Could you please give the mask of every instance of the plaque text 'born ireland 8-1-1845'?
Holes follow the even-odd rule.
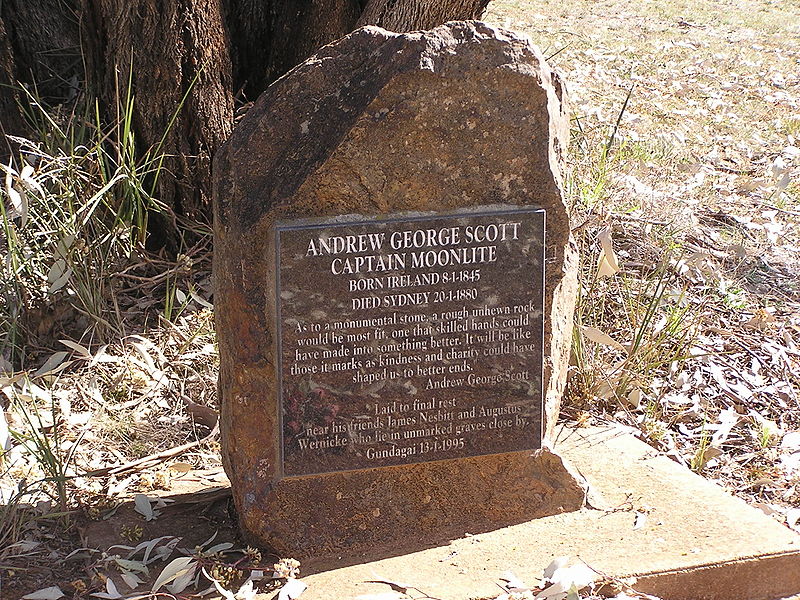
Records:
[[[380,220],[346,217],[325,222],[281,223],[277,228],[280,377],[283,443],[283,474],[293,476],[500,453],[541,447],[544,211],[486,207],[480,212],[427,216],[396,215]]]

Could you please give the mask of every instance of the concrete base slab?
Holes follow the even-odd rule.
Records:
[[[557,556],[578,558],[599,572],[616,577],[638,577],[637,590],[669,600],[772,600],[800,593],[800,536],[711,482],[685,469],[629,434],[613,429],[561,430],[555,450],[588,480],[591,490],[588,508],[451,541],[448,545],[380,559],[366,555],[314,562],[304,560],[303,569],[308,587],[302,600],[348,599],[388,592],[388,586],[370,581],[386,579],[418,587],[431,597],[447,600],[495,598],[501,591],[496,582],[506,570],[534,585],[545,567]]]

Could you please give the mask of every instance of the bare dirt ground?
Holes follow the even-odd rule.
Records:
[[[567,80],[573,120],[567,191],[574,210],[574,233],[583,250],[582,285],[576,321],[575,360],[563,418],[577,425],[608,421],[626,427],[675,460],[712,479],[796,530],[800,519],[800,6],[795,0],[602,1],[494,1],[485,20],[529,35]],[[236,538],[224,485],[214,427],[216,362],[209,284],[210,256],[206,242],[173,263],[148,257],[116,278],[122,336],[108,346],[92,343],[91,336],[70,342],[37,342],[38,371],[7,373],[0,381],[8,427],[22,435],[8,442],[0,474],[0,598],[14,598],[53,585],[68,598],[129,596],[174,564],[170,592],[176,598],[208,586],[201,569],[233,587],[261,569],[269,576],[279,557],[260,556]],[[197,486],[212,490],[200,497],[175,495]],[[283,563],[278,575],[294,575],[292,564]]]

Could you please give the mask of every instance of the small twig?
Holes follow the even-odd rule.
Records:
[[[632,215],[627,215],[616,213],[612,213],[610,218],[621,220],[638,222],[660,226],[667,226],[671,224],[666,221],[649,219]]]
[[[112,467],[108,467],[87,472],[81,475],[85,477],[95,477],[121,474],[145,469],[153,465],[150,463],[157,463],[182,453],[199,446],[213,439],[219,433],[219,428],[217,424],[209,435],[204,438],[178,446],[172,448],[125,464]]]
[[[556,56],[565,50],[570,47],[571,43],[569,43],[547,56],[545,58],[546,61],[549,61]]]
[[[401,584],[387,580],[376,579],[374,580],[368,580],[363,583],[376,583],[388,585],[391,589],[407,596],[412,597],[406,592],[409,590],[413,590],[423,595],[412,600],[440,600],[442,599],[431,596],[424,591],[417,587],[409,585]]]
[[[161,280],[166,278],[174,274],[179,273],[185,269],[185,265],[178,264],[171,268],[158,274],[149,277],[145,276],[134,275],[129,273],[118,273],[114,275],[115,277],[124,278],[147,283],[155,284]]]
[[[794,216],[800,216],[800,211],[796,211],[792,210],[784,209],[764,201],[758,199],[754,199],[755,202],[762,207],[771,209],[776,211]]]

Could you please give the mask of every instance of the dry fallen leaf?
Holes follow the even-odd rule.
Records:
[[[584,336],[591,341],[601,344],[613,347],[624,352],[627,352],[623,345],[612,338],[607,334],[596,328],[588,326],[582,326],[581,330]]]
[[[181,474],[184,474],[190,471],[193,467],[191,464],[182,462],[174,462],[168,466],[168,469],[175,471]]]
[[[563,557],[553,561],[545,570],[545,579],[551,583],[535,596],[535,600],[558,599],[565,598],[571,592],[578,592],[592,584],[598,578],[598,574],[586,565],[582,563],[564,567]]]
[[[41,589],[26,595],[22,597],[22,600],[58,600],[66,595],[56,586],[52,586],[50,587]]]
[[[531,590],[529,586],[528,586],[511,571],[506,571],[501,575],[500,579],[506,582],[505,587],[507,591],[514,592],[520,591],[519,592]]]
[[[161,587],[179,578],[183,577],[186,573],[191,571],[193,573],[197,566],[197,561],[194,557],[188,556],[176,558],[166,565],[154,583],[151,589],[154,592],[158,591]]]
[[[278,600],[294,600],[300,596],[307,588],[307,584],[295,578],[289,578],[286,583],[281,589],[278,596]]]
[[[146,521],[151,521],[156,519],[160,513],[154,510],[151,504],[151,500],[144,494],[136,494],[134,498],[134,503],[135,505],[134,510],[143,516]]]
[[[91,597],[99,598],[103,600],[117,600],[122,598],[122,594],[118,590],[115,584],[109,576],[106,580],[106,591],[90,594]]]
[[[612,232],[611,226],[606,226],[598,233],[598,240],[600,241],[602,250],[598,260],[597,273],[598,278],[608,277],[613,275],[620,271],[618,261],[613,249]]]
[[[639,388],[635,388],[628,394],[627,399],[628,403],[630,404],[632,408],[639,408],[641,401],[643,395],[641,390]]]
[[[45,375],[50,374],[58,370],[62,370],[71,364],[71,361],[64,362],[64,359],[68,356],[69,352],[59,351],[51,355],[45,362],[33,375],[35,377],[41,377]]]
[[[798,523],[800,523],[800,508],[791,508],[787,510],[786,517],[787,526],[792,529],[800,532],[800,527],[798,527]]]

